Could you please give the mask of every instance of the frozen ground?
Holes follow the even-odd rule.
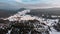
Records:
[[[58,32],[53,28],[51,28],[50,34],[60,34],[60,32]]]
[[[45,23],[47,26],[53,26],[53,25],[56,25],[56,23],[58,23],[58,19],[47,19],[45,22],[44,19],[40,17],[39,18],[35,16],[33,17],[31,15],[26,15],[26,13],[29,13],[30,12],[30,10],[24,10],[25,11],[19,12],[16,14],[12,16],[11,16],[9,18],[7,18],[8,20],[13,21],[15,20],[18,21],[19,20],[20,21],[20,20],[34,20],[35,19],[39,20],[41,23]],[[60,34],[60,32],[57,32],[53,27],[51,27],[51,31],[49,31],[50,32],[50,34]],[[55,23],[55,22],[57,22]]]

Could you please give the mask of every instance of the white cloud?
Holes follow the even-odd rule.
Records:
[[[28,1],[28,0],[15,0],[16,2],[20,2],[20,3],[31,3],[32,5],[33,3],[37,3],[38,2],[38,3],[44,3],[45,4],[46,3],[46,4],[51,4],[52,5],[60,6],[60,0],[30,0]],[[34,2],[31,2],[34,1]],[[31,1],[29,2],[29,1]]]
[[[23,2],[20,0],[14,0],[17,2]]]
[[[19,7],[32,8],[34,9],[34,8],[54,8],[54,7],[57,7],[60,8],[60,0],[29,0],[27,1],[27,0],[9,0],[10,2],[6,1],[7,3],[9,3],[19,8]],[[0,0],[0,3],[2,0]],[[18,2],[17,4],[16,2]],[[5,3],[5,0],[4,0]],[[13,2],[12,2],[13,1]],[[36,3],[35,2],[36,2]],[[37,2],[38,2],[38,3]],[[20,4],[19,4],[20,3]],[[27,3],[28,3],[28,4]],[[37,3],[37,4],[36,4]]]

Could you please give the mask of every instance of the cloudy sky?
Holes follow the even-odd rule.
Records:
[[[18,6],[18,4],[17,3],[20,3],[20,4],[22,3],[23,4],[25,5],[25,7],[29,7],[29,8],[36,8],[37,6],[38,8],[51,8],[52,7],[54,8],[54,7],[57,7],[60,8],[60,0],[0,0],[0,3],[8,3],[12,5]],[[16,2],[18,2],[16,3]],[[20,6],[20,5],[19,5]]]

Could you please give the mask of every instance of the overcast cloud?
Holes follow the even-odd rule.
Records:
[[[0,4],[1,2],[4,3],[8,3],[12,5],[16,5],[14,6],[19,7],[32,8],[53,8],[57,7],[60,8],[60,0],[0,0]],[[21,6],[20,7],[20,5],[21,5]]]

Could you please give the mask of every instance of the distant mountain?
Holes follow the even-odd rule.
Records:
[[[50,8],[48,9],[31,9],[31,12],[29,13],[30,15],[41,16],[42,14],[47,15],[59,15],[60,17],[60,8]]]
[[[0,18],[4,17],[8,17],[17,13],[17,12],[25,10],[25,8],[21,8],[17,10],[8,10],[0,9]]]

